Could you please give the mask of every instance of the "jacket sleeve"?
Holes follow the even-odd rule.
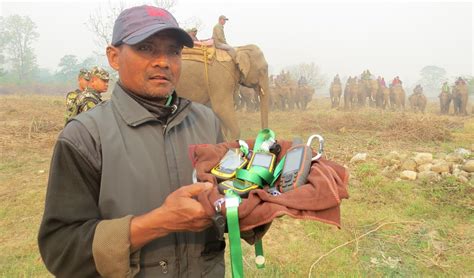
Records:
[[[87,144],[78,144],[74,138],[71,140],[60,136],[54,150],[51,166],[45,205],[45,210],[38,237],[39,248],[42,257],[48,270],[56,276],[61,277],[92,277],[101,275],[107,277],[130,277],[138,272],[139,266],[130,267],[130,256],[129,229],[132,216],[125,216],[121,218],[107,220],[101,219],[98,203],[100,184],[100,174],[98,169],[98,163],[94,163],[91,155],[87,155]],[[78,122],[72,121],[65,129],[71,129]],[[85,134],[79,130],[79,134]]]
[[[51,164],[43,218],[38,235],[38,242],[41,255],[48,270],[56,276],[61,277],[71,277],[84,276],[91,277],[98,276],[92,255],[92,245],[95,229],[99,221],[99,210],[97,204],[99,188],[99,176],[93,169],[90,163],[75,149],[71,143],[64,139],[59,139],[55,147]]]

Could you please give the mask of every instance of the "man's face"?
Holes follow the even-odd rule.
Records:
[[[165,98],[173,92],[180,77],[182,44],[177,41],[172,31],[163,31],[135,45],[122,45],[118,47],[108,47],[107,52],[110,65],[119,72],[120,81],[124,87],[138,95],[155,98]]]
[[[219,23],[222,25],[225,25],[226,21],[225,19],[219,19]]]
[[[82,77],[79,77],[78,79],[78,83],[79,89],[83,91],[88,86],[88,82],[90,81],[88,81]]]
[[[107,91],[108,87],[108,80],[103,80],[96,76],[92,76],[91,80],[89,84],[89,87],[95,90],[100,93],[103,93]]]

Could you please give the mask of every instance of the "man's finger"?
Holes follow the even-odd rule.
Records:
[[[213,185],[211,184],[213,183],[205,182],[203,183],[197,183],[186,186],[181,187],[180,189],[181,193],[183,193],[190,197],[195,196],[204,191],[211,189]]]

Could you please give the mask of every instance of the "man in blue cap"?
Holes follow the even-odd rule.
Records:
[[[192,164],[188,157],[188,146],[194,144],[215,144],[223,141],[219,122],[209,108],[178,97],[174,89],[180,77],[182,46],[193,47],[193,41],[168,11],[150,6],[140,6],[124,10],[118,17],[114,26],[112,42],[106,51],[110,66],[118,71],[119,77],[110,101],[106,101],[72,119],[58,137],[52,158],[44,214],[38,237],[40,252],[48,270],[58,277],[132,277],[136,275],[143,277],[203,277],[224,277],[224,241],[220,240],[211,226],[212,221],[206,214],[201,204],[194,199],[196,195],[213,187],[210,183],[192,183]]]

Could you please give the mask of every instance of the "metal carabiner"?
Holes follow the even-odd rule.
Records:
[[[324,151],[324,138],[321,136],[317,134],[316,134],[309,137],[307,142],[306,145],[310,147],[311,147],[311,144],[314,138],[318,138],[319,142],[319,148],[316,155],[312,159],[312,161],[315,161],[319,159],[322,155]]]

